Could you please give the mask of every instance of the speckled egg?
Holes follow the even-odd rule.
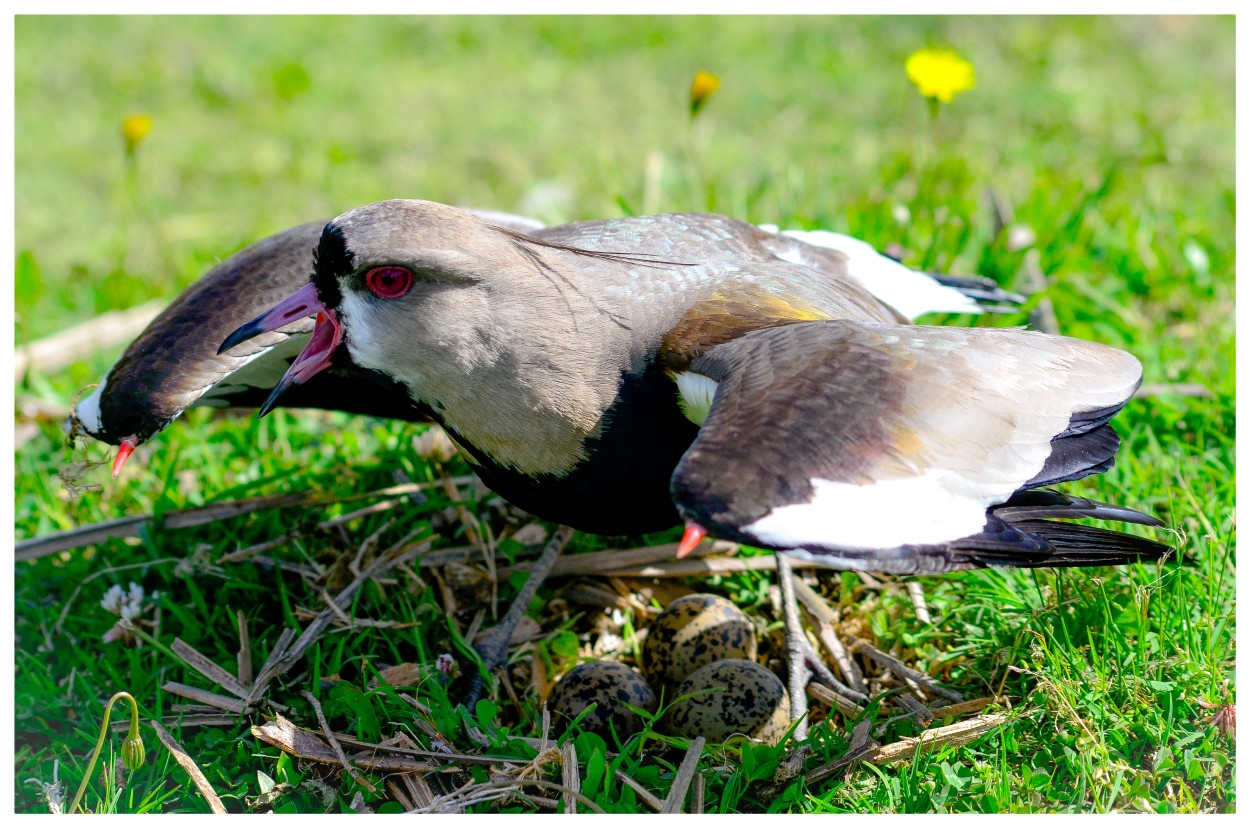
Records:
[[[674,735],[689,737],[702,736],[711,742],[722,742],[733,734],[742,734],[776,745],[791,725],[789,701],[784,684],[768,669],[754,662],[741,659],[726,659],[706,665],[690,675],[676,690],[676,697],[708,690],[694,697],[677,701],[662,720],[661,729]]]
[[[583,719],[580,725],[584,731],[596,733],[607,741],[611,739],[610,723],[621,740],[639,731],[643,725],[642,718],[630,709],[626,704],[649,711],[656,709],[656,697],[650,686],[636,670],[619,662],[599,661],[583,663],[572,669],[557,682],[546,702],[553,713],[566,717],[563,723],[568,724],[594,702],[597,708]]]
[[[712,594],[691,594],[672,601],[651,625],[642,650],[641,666],[644,673],[655,686],[674,686],[705,665],[724,659],[755,659],[757,644],[753,626],[749,618],[729,600]]]

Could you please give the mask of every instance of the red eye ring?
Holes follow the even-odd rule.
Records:
[[[387,299],[399,298],[404,295],[411,289],[413,282],[413,274],[409,269],[398,266],[380,266],[369,270],[365,276],[365,284],[369,291],[380,298]]]

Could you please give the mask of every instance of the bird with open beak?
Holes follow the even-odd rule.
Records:
[[[1158,526],[1151,516],[1044,488],[1110,469],[1120,442],[1109,421],[1142,381],[1138,360],[1112,347],[1019,329],[921,326],[911,321],[927,311],[969,311],[1019,300],[984,280],[938,277],[910,270],[855,239],[830,232],[782,233],[711,214],[658,215],[544,227],[528,220],[413,200],[390,200],[354,209],[323,225],[300,226],[235,255],[194,285],[136,341],[74,415],[85,432],[120,445],[118,470],[129,449],[166,427],[190,403],[323,407],[440,423],[487,485],[513,504],[540,517],[593,533],[639,533],[684,524],[683,555],[706,535],[784,551],[836,568],[925,574],[984,566],[1091,566],[1160,559],[1171,550],[1149,539],[1068,522],[1086,516]]]

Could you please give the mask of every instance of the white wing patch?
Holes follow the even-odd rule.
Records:
[[[105,388],[107,375],[101,380],[91,394],[79,402],[75,409],[75,416],[89,434],[96,435],[103,431],[102,420],[99,406],[101,396]]]
[[[839,251],[848,257],[848,275],[876,297],[912,320],[926,313],[946,312],[957,313],[980,313],[981,309],[974,300],[953,288],[942,285],[928,275],[911,269],[880,253],[868,243],[847,235],[823,230],[808,231],[788,230],[779,234],[816,246]],[[801,263],[801,254],[793,250],[780,257],[794,263]],[[778,234],[775,226],[761,224],[760,229]]]
[[[986,509],[996,498],[980,499],[956,493],[960,482],[950,479],[951,473],[944,470],[930,470],[922,475],[864,485],[813,479],[814,494],[808,502],[775,508],[763,517],[744,527],[744,531],[771,545],[783,548],[821,546],[857,549],[890,549],[904,545],[940,544],[977,534],[986,524]]]
[[[675,376],[679,392],[679,403],[685,416],[696,425],[702,426],[710,412],[718,383],[706,376],[692,372],[686,371]]]

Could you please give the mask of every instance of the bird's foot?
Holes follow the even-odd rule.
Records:
[[[471,676],[462,702],[466,708],[471,710],[483,696],[485,688],[485,675],[492,675],[506,664],[509,640],[538,590],[548,576],[574,532],[570,527],[561,526],[552,535],[542,553],[532,566],[529,577],[503,618],[496,626],[479,636],[476,646],[482,662],[477,672]]]
[[[794,734],[797,740],[805,740],[808,730],[806,689],[813,679],[829,688],[837,697],[853,706],[865,706],[869,700],[867,695],[839,681],[821,659],[809,642],[801,624],[797,603],[795,580],[789,556],[781,552],[776,553],[778,578],[782,594],[788,666],[788,687],[792,720],[798,722]]]

